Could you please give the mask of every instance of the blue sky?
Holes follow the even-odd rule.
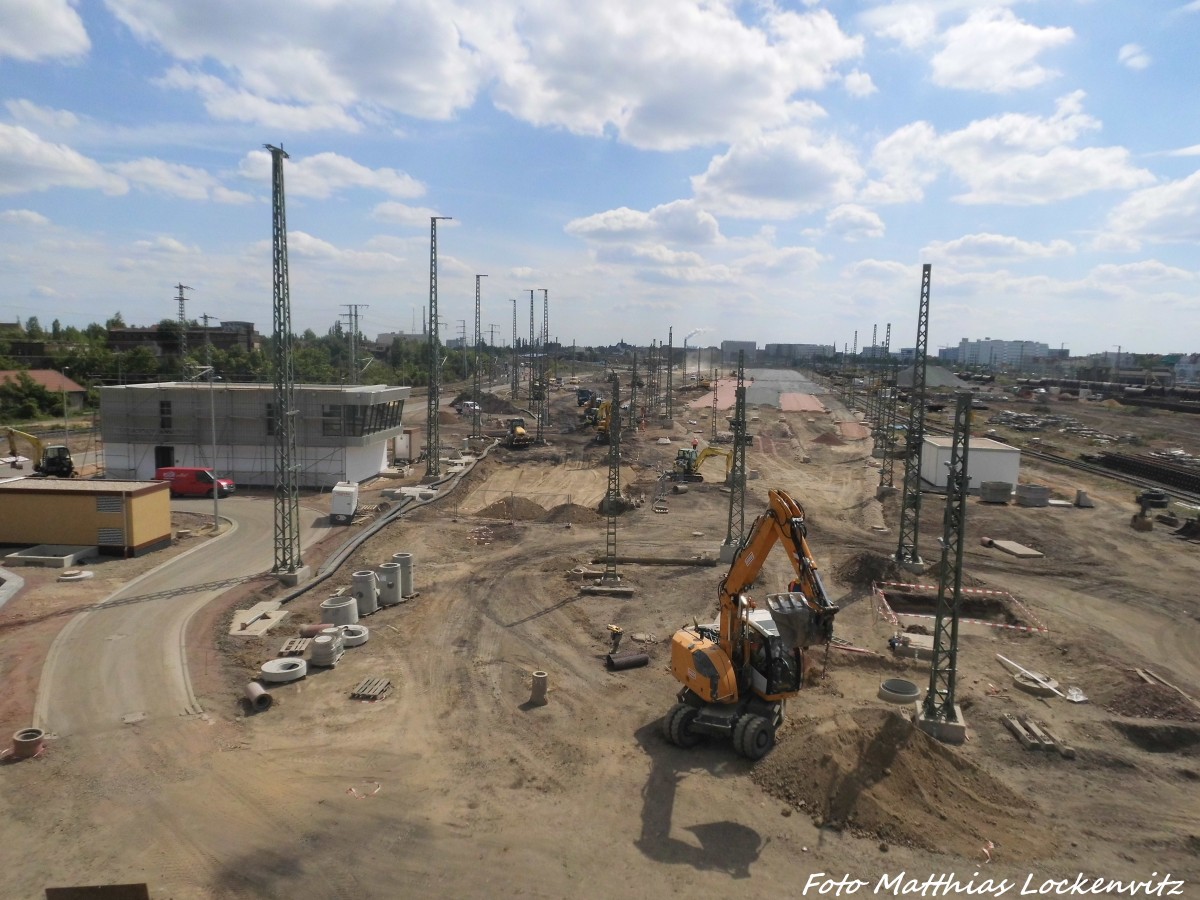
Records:
[[[322,332],[355,302],[364,334],[411,329],[428,301],[429,215],[453,216],[439,226],[439,304],[446,339],[473,327],[476,273],[482,281],[482,323],[508,340],[515,297],[527,332],[529,288],[550,291],[550,334],[565,343],[649,342],[698,332],[690,342],[848,343],[892,322],[894,347],[913,345],[921,263],[932,263],[930,347],[979,338],[1037,340],[1076,351],[1194,352],[1200,328],[1200,69],[1200,0],[1139,3],[1106,0],[841,2],[610,0],[597,4],[495,0],[92,0],[0,0],[0,316],[81,325],[121,312],[129,324],[150,324],[176,313],[175,283],[191,285],[187,312],[271,326],[269,143],[284,146],[293,323]]]

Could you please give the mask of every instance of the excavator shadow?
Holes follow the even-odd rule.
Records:
[[[729,745],[718,741],[688,749],[673,747],[661,736],[660,721],[656,719],[638,729],[634,736],[652,764],[642,793],[641,832],[634,845],[648,858],[661,863],[687,865],[699,870],[724,872],[734,879],[750,878],[750,867],[759,857],[766,842],[756,830],[742,823],[726,820],[677,826],[695,836],[694,841],[672,836],[672,830],[677,796],[684,780],[693,775],[703,779],[744,776],[750,764],[733,756]]]

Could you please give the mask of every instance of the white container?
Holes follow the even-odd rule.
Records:
[[[332,490],[330,519],[332,524],[349,525],[357,511],[359,488],[358,484],[351,482],[338,482]]]
[[[967,462],[968,490],[977,492],[982,482],[1005,482],[1016,485],[1019,481],[1020,449],[991,439],[972,437],[969,444]],[[949,436],[927,436],[923,440],[920,465],[921,479],[937,488],[946,488],[948,477],[948,466],[951,460],[953,439]]]
[[[413,572],[414,560],[412,553],[397,553],[393,555],[392,561],[400,565],[400,589],[401,597],[406,598],[415,596]]]

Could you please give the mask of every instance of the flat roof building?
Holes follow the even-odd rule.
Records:
[[[153,478],[157,468],[169,466],[206,466],[242,485],[273,486],[276,435],[273,385],[166,382],[100,388],[101,434],[104,442],[106,472],[115,478]],[[360,482],[373,477],[386,468],[388,440],[401,434],[403,408],[412,388],[378,385],[296,385],[295,432],[299,487],[330,487],[341,481]]]

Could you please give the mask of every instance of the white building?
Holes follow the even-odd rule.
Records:
[[[967,461],[968,491],[978,491],[981,482],[1005,482],[1014,485],[1018,484],[1020,465],[1020,449],[988,438],[972,438],[969,443]],[[920,471],[922,480],[938,488],[947,487],[953,440],[951,436],[925,436],[922,444]]]
[[[956,362],[961,365],[1020,367],[1030,364],[1033,360],[1046,358],[1051,350],[1046,343],[1030,341],[1019,341],[995,340],[988,338],[972,341],[963,337],[960,341]]]
[[[157,468],[168,466],[212,466],[220,476],[231,477],[240,485],[273,486],[275,458],[275,421],[272,385],[169,382],[107,387],[100,389],[101,433],[105,449],[105,469],[111,479],[152,479]],[[328,487],[341,481],[360,482],[375,476],[387,466],[388,440],[402,433],[403,406],[412,388],[377,386],[297,385],[295,389],[295,429],[299,487]]]

